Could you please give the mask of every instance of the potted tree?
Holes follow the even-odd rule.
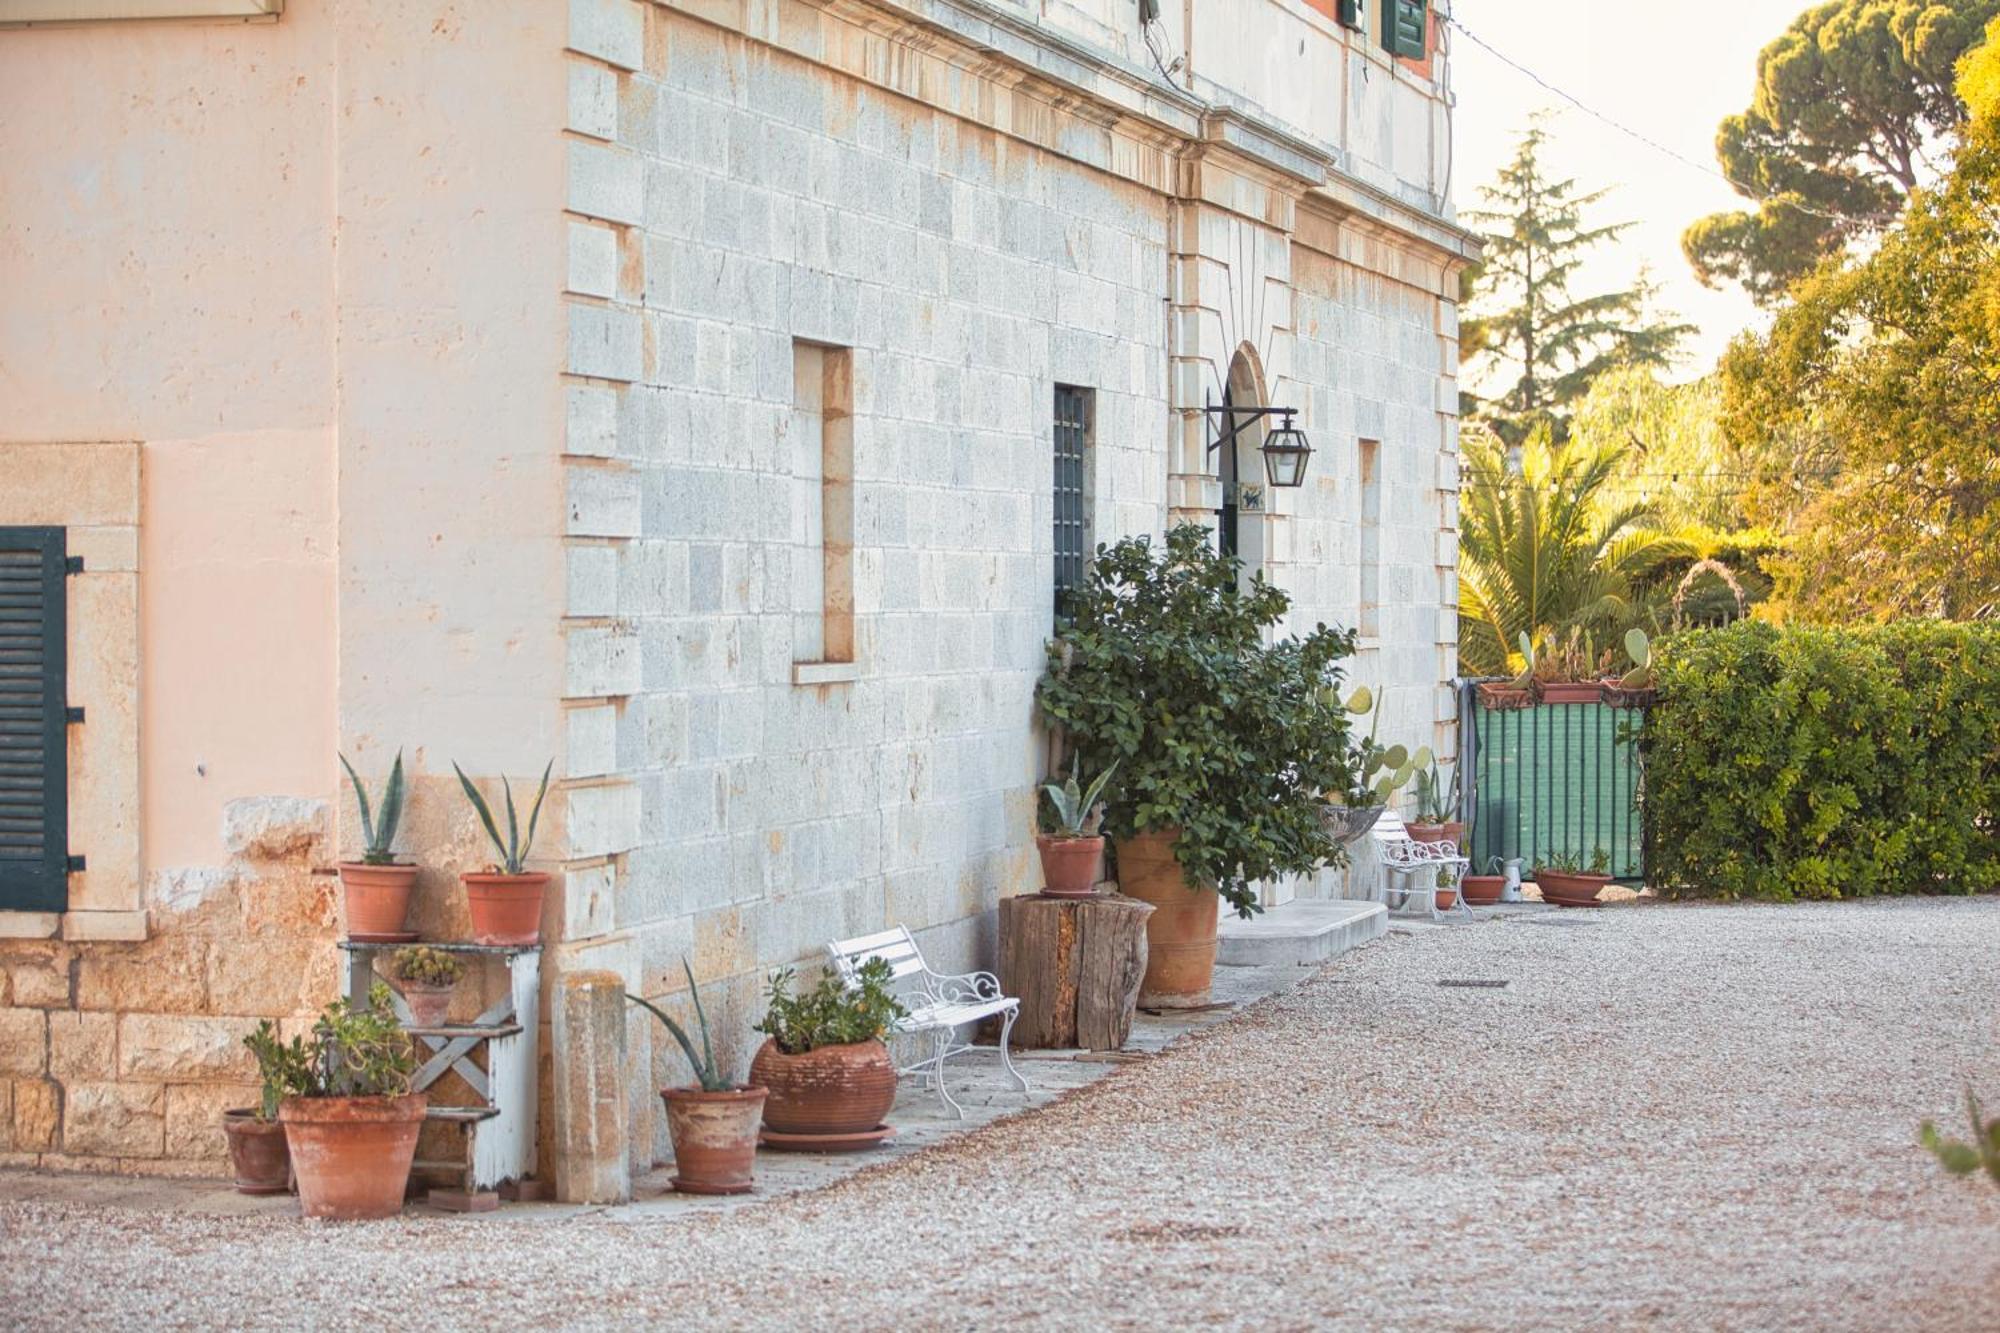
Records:
[[[1578,854],[1567,852],[1552,853],[1542,858],[1533,877],[1545,901],[1564,907],[1593,906],[1604,887],[1611,882],[1608,852],[1600,846],[1595,848],[1587,865]]]
[[[837,1151],[870,1146],[889,1136],[883,1121],[896,1096],[897,1072],[882,1038],[891,1025],[908,1012],[890,991],[893,970],[885,960],[869,959],[858,971],[859,986],[849,989],[833,974],[824,974],[810,990],[794,990],[792,969],[784,969],[771,978],[767,1014],[755,1029],[768,1035],[752,1059],[750,1084],[769,1090],[763,1108],[764,1142],[771,1146]]]
[[[1104,839],[1100,831],[1103,813],[1099,797],[1117,767],[1115,763],[1096,777],[1087,788],[1079,788],[1078,764],[1073,761],[1071,774],[1063,783],[1044,783],[1043,790],[1054,815],[1047,831],[1036,834],[1036,843],[1044,875],[1044,893],[1059,897],[1087,897],[1093,894],[1101,874]]]
[[[508,779],[502,777],[508,835],[503,839],[488,801],[455,762],[452,767],[501,860],[482,871],[462,873],[474,942],[485,945],[531,945],[539,942],[542,905],[548,874],[525,870],[553,766],[552,759],[545,769],[523,836]]]
[[[390,970],[410,1011],[412,1026],[419,1028],[436,1028],[446,1024],[452,994],[463,973],[463,963],[450,952],[423,945],[413,945],[397,950],[390,958]]]
[[[662,1023],[680,1047],[697,1079],[694,1086],[662,1089],[675,1160],[674,1190],[699,1194],[738,1194],[753,1189],[758,1127],[768,1092],[765,1087],[736,1085],[723,1077],[715,1059],[709,1026],[689,965],[682,959],[701,1036],[699,1055],[682,1026],[652,1002],[628,993],[628,1000],[643,1007]]]
[[[1320,626],[1304,637],[1264,641],[1289,608],[1290,598],[1259,575],[1243,579],[1239,561],[1216,553],[1206,528],[1184,523],[1170,530],[1162,553],[1143,536],[1099,548],[1082,583],[1069,592],[1066,621],[1050,644],[1037,698],[1046,720],[1061,728],[1086,765],[1119,765],[1118,789],[1106,806],[1105,828],[1113,839],[1120,889],[1157,907],[1147,922],[1149,958],[1139,1003],[1189,1008],[1207,1003],[1215,958],[1219,902],[1247,916],[1259,910],[1256,880],[1310,872],[1344,854],[1324,822],[1322,793],[1353,788],[1348,713],[1328,694],[1339,682],[1338,662],[1353,652],[1353,634]]]
[[[337,867],[347,911],[349,938],[366,942],[381,942],[403,937],[405,920],[418,866],[397,861],[393,843],[404,807],[407,792],[400,749],[381,793],[379,808],[372,808],[365,787],[344,755],[338,756],[354,790],[365,848],[359,862],[340,862]]]
[[[1416,813],[1406,827],[1411,840],[1422,842],[1448,841],[1462,846],[1466,825],[1456,818],[1461,806],[1461,795],[1458,774],[1455,765],[1448,785],[1443,779],[1435,761],[1416,775]]]
[[[307,1057],[301,1039],[295,1036],[289,1045],[280,1042],[276,1024],[268,1018],[242,1040],[257,1062],[262,1092],[258,1106],[225,1110],[223,1125],[238,1192],[249,1195],[283,1194],[291,1188],[291,1165],[284,1126],[278,1119],[279,1106],[291,1089],[302,1084]]]
[[[303,1059],[279,1108],[305,1216],[344,1219],[381,1218],[400,1212],[427,1103],[425,1094],[409,1090],[415,1063],[411,1043],[391,1009],[389,987],[377,981],[365,1006],[339,999],[322,1012],[302,1050]]]

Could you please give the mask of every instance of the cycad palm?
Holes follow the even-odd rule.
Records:
[[[1578,624],[1613,631],[1638,619],[1634,585],[1665,560],[1691,553],[1687,541],[1646,528],[1653,511],[1644,503],[1611,504],[1607,491],[1617,474],[1620,449],[1594,449],[1576,443],[1554,447],[1542,427],[1523,446],[1521,476],[1508,473],[1505,445],[1490,436],[1468,442],[1466,485],[1461,496],[1460,577],[1460,666],[1466,675],[1500,675],[1511,671],[1509,652],[1522,632],[1537,638]]]

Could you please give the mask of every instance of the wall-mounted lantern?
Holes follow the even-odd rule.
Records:
[[[1206,446],[1209,455],[1231,443],[1258,418],[1269,416],[1281,417],[1281,426],[1267,434],[1261,449],[1268,481],[1273,487],[1294,488],[1302,485],[1312,451],[1305,433],[1294,425],[1295,408],[1286,407],[1241,407],[1226,403],[1221,405],[1209,403],[1202,410],[1211,417],[1224,416],[1228,425]]]

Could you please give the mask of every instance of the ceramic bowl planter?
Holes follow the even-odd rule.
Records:
[[[1073,837],[1039,834],[1036,841],[1045,880],[1043,892],[1051,896],[1076,898],[1093,896],[1101,876],[1104,841],[1103,836]]]
[[[1613,877],[1608,874],[1584,872],[1566,872],[1543,868],[1535,871],[1534,880],[1540,889],[1544,901],[1563,907],[1582,907],[1595,905],[1598,895]]]
[[[1120,892],[1152,905],[1156,909],[1147,920],[1148,961],[1137,1004],[1150,1008],[1196,1008],[1209,1004],[1217,949],[1220,900],[1214,887],[1190,887],[1173,852],[1180,831],[1176,828],[1137,835],[1117,843]]]
[[[337,865],[345,899],[349,937],[359,939],[377,939],[402,934],[418,867],[411,865],[350,862]]]
[[[533,945],[539,942],[543,898],[549,876],[545,873],[508,874],[496,872],[473,872],[460,876],[465,887],[473,941],[482,945]]]
[[[228,1109],[223,1114],[223,1126],[238,1192],[247,1195],[272,1195],[285,1193],[290,1189],[291,1169],[285,1126],[281,1121],[259,1119],[254,1108]]]
[[[1488,906],[1500,902],[1503,895],[1506,879],[1505,875],[1467,875],[1461,879],[1460,889],[1468,906]]]
[[[766,1039],[752,1060],[749,1083],[769,1090],[761,1115],[765,1128],[782,1134],[842,1136],[857,1135],[878,1129],[895,1101],[898,1076],[885,1044],[879,1040],[824,1046],[798,1054],[786,1054],[774,1039]]]
[[[346,1220],[392,1217],[400,1213],[428,1100],[423,1092],[396,1096],[287,1098],[279,1107],[305,1216]]]
[[[1329,836],[1342,846],[1350,845],[1373,829],[1386,808],[1386,804],[1353,806],[1324,803],[1320,808],[1322,824]]]
[[[767,1096],[765,1087],[746,1087],[711,1092],[691,1087],[662,1090],[674,1154],[675,1173],[671,1182],[676,1191],[700,1194],[734,1194],[750,1192],[754,1184],[754,1166],[759,1129]]]

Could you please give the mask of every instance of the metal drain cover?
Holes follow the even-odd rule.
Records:
[[[1490,988],[1495,989],[1508,987],[1509,983],[1508,979],[1441,979],[1437,984],[1442,987],[1461,988]]]

